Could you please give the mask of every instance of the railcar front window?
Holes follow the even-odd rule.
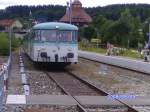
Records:
[[[56,41],[57,40],[56,35],[56,31],[54,30],[41,30],[41,40],[44,41]]]
[[[77,41],[77,31],[66,31],[52,30],[36,30],[35,33],[35,40],[46,41],[59,41],[62,42],[60,41],[65,42]]]
[[[72,41],[76,41],[77,39],[76,31],[59,31],[58,36],[59,41],[64,41],[62,42],[66,41],[68,42]]]

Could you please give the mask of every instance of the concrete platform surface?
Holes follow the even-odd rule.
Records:
[[[136,71],[145,73],[150,74],[150,63],[141,61],[142,60],[134,60],[127,58],[123,58],[115,56],[108,56],[102,55],[98,53],[89,52],[85,51],[79,51],[78,54],[79,52],[79,57],[85,58],[96,61],[112,65],[118,66],[120,67],[129,69],[134,70]]]
[[[106,106],[104,105],[109,106],[123,106],[123,104],[122,104],[118,101],[111,99],[106,96],[76,96],[76,98],[81,104],[89,106],[87,105],[97,105]]]
[[[8,95],[6,100],[6,104],[26,104],[26,96],[24,95]]]
[[[45,104],[52,105],[61,105],[72,106],[77,105],[76,101],[71,97],[66,95],[25,95],[27,96],[23,95],[8,95],[6,100],[6,104],[13,104],[11,105],[16,104],[25,104],[29,105],[32,104],[30,105],[34,104],[32,105],[36,104],[34,105],[39,104],[43,104],[47,105]]]
[[[76,101],[71,97],[66,95],[56,95],[58,96],[54,95],[39,95],[35,96],[37,95],[33,95],[31,96],[26,96],[26,103],[29,104],[42,104],[57,105],[68,105],[68,106],[72,105],[76,105]]]
[[[124,100],[120,100],[130,105],[137,106],[142,106],[142,105],[146,106],[150,106],[150,96],[145,96],[147,97],[143,96],[138,96],[140,97],[136,97],[135,99],[126,100],[128,99]]]
[[[105,96],[76,96],[76,98],[81,104],[86,105],[93,105],[108,106],[123,106],[123,104],[122,104],[118,101],[117,101],[112,98]],[[135,98],[129,99],[118,99],[121,101],[131,106],[144,106],[142,105],[146,106],[150,106],[150,96],[136,96]]]
[[[21,104],[34,105],[39,104],[52,105],[56,105],[73,106],[77,105],[77,103],[71,96],[63,95],[26,95],[28,96],[22,95],[8,95],[7,97],[6,104],[18,105]],[[107,96],[75,96],[76,99],[83,105],[89,106],[91,105],[108,106],[124,106],[118,101],[114,100],[114,99]],[[118,99],[121,101],[125,103],[130,105],[131,106],[150,106],[150,96],[141,97],[137,96],[135,98],[131,99]]]

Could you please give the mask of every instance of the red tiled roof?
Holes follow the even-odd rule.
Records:
[[[82,3],[78,0],[75,0],[72,5],[81,5],[82,7]]]
[[[3,26],[10,26],[16,21],[14,20],[13,20],[9,19],[11,20],[6,19],[4,20],[0,20],[0,25]]]
[[[88,23],[92,22],[92,18],[88,15],[82,7],[82,5],[80,1],[79,0],[75,0],[72,4],[72,22],[77,23]],[[69,22],[70,18],[68,13],[67,13],[59,20],[62,22]]]

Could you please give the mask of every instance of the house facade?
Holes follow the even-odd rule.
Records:
[[[6,29],[11,28],[21,29],[23,27],[22,23],[18,20],[6,19],[4,20],[0,20],[0,26],[2,26]]]

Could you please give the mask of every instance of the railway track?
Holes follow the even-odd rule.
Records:
[[[81,104],[75,96],[87,95],[90,96],[105,96],[109,95],[108,93],[104,91],[87,81],[86,81],[83,79],[74,74],[67,71],[68,72],[61,72],[53,73],[45,72],[49,78],[53,80],[55,82],[56,82],[59,87],[68,95],[75,99],[77,103],[79,108],[79,112],[99,112],[98,109],[99,108],[97,105],[97,107],[93,109],[89,109],[90,107],[89,108]],[[114,100],[116,100],[126,107],[127,107],[127,110],[123,111],[118,110],[114,112],[137,112],[139,111],[129,105],[117,99]]]
[[[86,106],[80,103],[80,101],[74,96],[105,96],[109,95],[108,93],[104,91],[83,79],[82,79],[76,75],[72,73],[68,72],[64,71],[66,72],[59,72],[55,73],[45,72],[44,73],[58,85],[63,91],[65,93],[75,99],[78,105],[77,104],[78,110],[80,112],[108,112],[106,111],[97,111],[100,109],[98,109],[99,107],[98,106],[94,107],[92,107],[92,110],[90,107],[86,107]],[[112,112],[140,112],[134,108],[133,108],[129,105],[117,99],[114,99],[124,105],[127,109],[128,110],[124,109],[126,111],[122,111],[118,109],[118,110]],[[111,112],[110,109],[109,112]]]

